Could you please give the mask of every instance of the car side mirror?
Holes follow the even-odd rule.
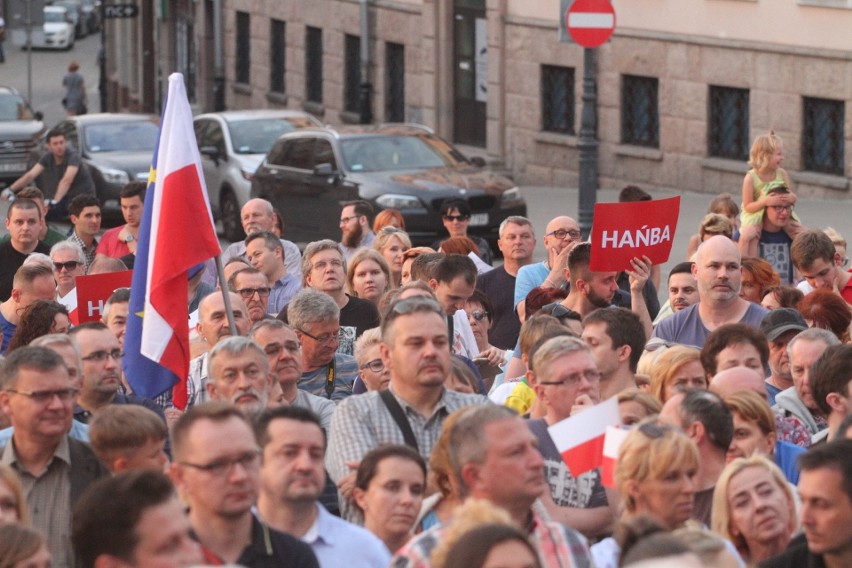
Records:
[[[208,157],[212,160],[218,165],[220,157],[220,155],[217,147],[213,146],[202,146],[199,150],[201,154]]]
[[[313,172],[314,176],[321,177],[325,177],[330,176],[335,174],[332,164],[328,163],[322,163],[315,166]]]
[[[479,156],[474,156],[476,157],[471,157],[469,160],[472,165],[477,167],[482,168],[486,167],[486,164],[485,159]]]

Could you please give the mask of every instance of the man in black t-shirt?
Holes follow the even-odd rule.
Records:
[[[10,298],[15,273],[30,253],[37,252],[49,255],[50,247],[37,239],[41,228],[41,209],[34,201],[27,199],[22,199],[13,202],[8,209],[5,225],[10,236],[9,240],[0,244],[0,301],[4,301]]]

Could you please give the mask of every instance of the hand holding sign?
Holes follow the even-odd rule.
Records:
[[[595,272],[637,270],[631,263],[632,259],[645,257],[653,264],[662,264],[668,260],[671,250],[679,214],[680,196],[652,201],[596,204],[591,239],[592,244],[590,269]]]

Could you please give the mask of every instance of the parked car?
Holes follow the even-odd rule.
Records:
[[[517,186],[508,178],[483,170],[484,162],[481,158],[468,159],[460,151],[425,127],[411,124],[390,124],[386,125],[350,127],[338,130],[326,128],[288,133],[279,138],[257,170],[252,181],[251,196],[269,199],[282,213],[289,239],[300,242],[338,236],[341,202],[356,199],[368,200],[378,210],[392,208],[400,210],[405,218],[406,230],[417,244],[431,244],[442,231],[440,208],[444,200],[457,197],[466,199],[471,207],[472,215],[469,232],[496,242],[500,223],[509,215],[526,215],[526,204]]]
[[[68,146],[79,153],[83,162],[88,166],[96,188],[96,193],[102,204],[102,213],[106,225],[123,224],[120,206],[119,195],[123,186],[130,181],[147,181],[159,130],[157,116],[134,114],[100,113],[75,116],[62,121],[54,127],[65,134]]]
[[[85,15],[83,12],[83,7],[80,0],[54,0],[51,5],[56,6],[61,6],[66,8],[70,19],[75,29],[75,38],[80,39],[86,37],[88,34],[88,27],[85,21]]]
[[[38,146],[39,141],[46,130],[41,112],[34,111],[27,100],[15,89],[11,87],[0,87],[0,187],[10,184],[26,172],[30,158]]]
[[[69,15],[68,9],[63,6],[45,6],[43,11],[44,15],[43,34],[33,34],[32,39],[32,47],[36,48],[59,49],[64,49],[69,50],[74,47],[75,36],[74,27]]]
[[[95,0],[81,0],[83,16],[83,20],[86,25],[89,34],[93,34],[100,31],[100,17],[99,10],[95,3]],[[97,3],[100,5],[101,1]]]
[[[229,111],[199,115],[194,120],[195,135],[202,157],[202,167],[212,209],[216,218],[221,219],[225,238],[234,242],[245,238],[240,219],[241,208],[249,198],[251,179],[258,165],[280,135],[302,128],[321,126],[321,122],[309,114],[298,110],[256,110]]]

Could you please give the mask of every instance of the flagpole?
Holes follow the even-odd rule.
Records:
[[[217,255],[215,259],[220,287],[223,297],[224,305],[228,319],[230,335],[236,337],[238,334],[232,308],[231,301],[227,284],[225,280],[224,269],[221,258],[221,255]]]

